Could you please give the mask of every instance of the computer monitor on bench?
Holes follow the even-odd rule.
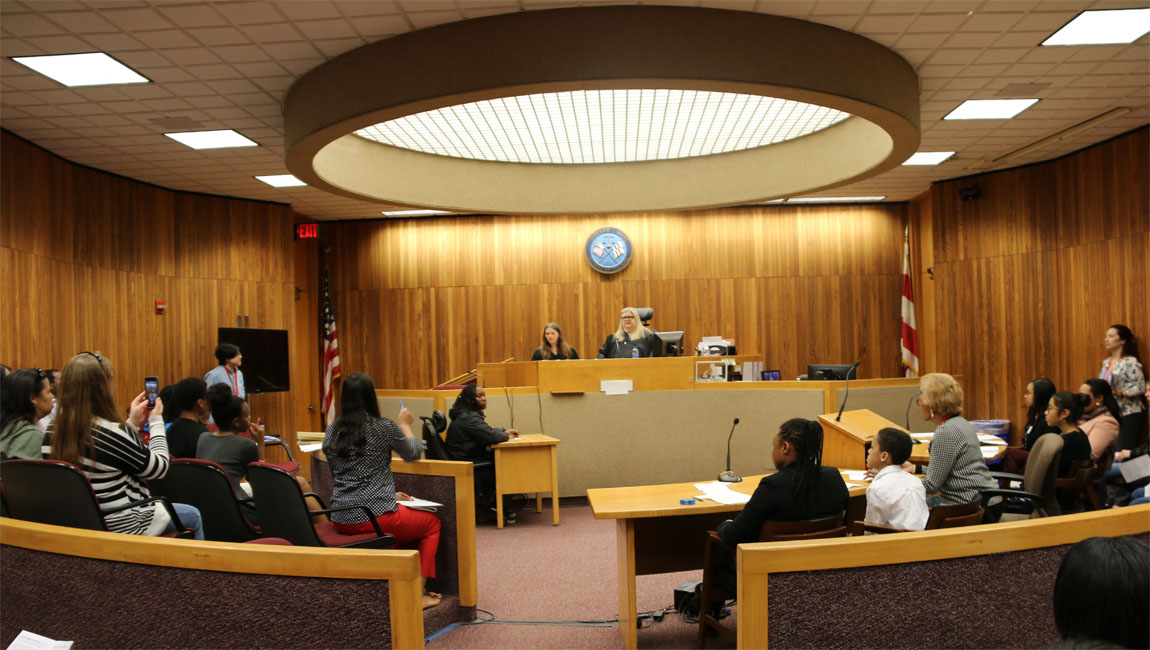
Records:
[[[852,369],[853,364],[809,364],[807,368],[807,380],[834,380],[857,379],[857,367]],[[846,377],[849,370],[850,376]]]

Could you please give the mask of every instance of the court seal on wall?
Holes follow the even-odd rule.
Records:
[[[595,231],[588,239],[585,246],[585,255],[588,262],[593,269],[604,274],[613,274],[621,271],[628,266],[632,258],[633,250],[630,240],[621,230],[611,227],[606,227]]]

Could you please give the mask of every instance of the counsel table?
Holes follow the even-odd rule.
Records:
[[[725,505],[709,501],[696,501],[696,505],[680,505],[680,499],[693,497],[699,494],[693,483],[711,482],[712,478],[694,482],[648,486],[588,489],[587,494],[595,519],[616,519],[619,628],[626,648],[637,648],[636,615],[636,576],[698,569],[702,568],[706,530],[712,530],[720,523],[742,509],[744,504]],[[741,483],[729,484],[732,490],[751,495],[764,475],[744,477]],[[866,485],[850,488],[850,497],[865,496],[866,489]]]
[[[523,434],[518,438],[492,446],[495,461],[496,481],[497,527],[503,529],[503,494],[536,493],[537,512],[542,512],[542,492],[551,492],[554,526],[559,524],[557,457],[556,450],[560,440],[543,434]]]

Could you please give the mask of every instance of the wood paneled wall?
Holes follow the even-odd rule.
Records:
[[[1146,364],[1150,346],[1150,175],[1148,130],[1143,129],[1051,162],[936,184],[931,190],[933,233],[928,233],[934,257],[937,362],[934,368],[964,376],[968,413],[976,417],[1008,417],[1017,424],[1025,418],[1021,398],[1026,384],[1036,377],[1050,377],[1060,390],[1077,390],[1084,379],[1097,376],[1105,351],[1101,342],[1110,323],[1123,323],[1134,329]],[[958,196],[958,188],[977,184],[982,197],[964,202]]]
[[[426,388],[483,363],[514,357],[524,361],[540,343],[543,324],[555,320],[583,357],[594,356],[606,335],[617,328],[619,309],[626,305],[655,308],[654,328],[686,331],[691,346],[704,335],[735,337],[741,353],[763,353],[767,367],[781,369],[784,378],[795,378],[811,362],[849,362],[862,358],[860,377],[898,376],[900,275],[905,204],[824,207],[784,206],[688,212],[587,216],[488,217],[340,223],[326,226],[344,372],[360,370],[370,373],[380,388]],[[624,230],[636,248],[629,268],[606,277],[588,267],[582,250],[589,235],[608,224]]]
[[[3,131],[0,206],[0,273],[6,289],[0,293],[0,313],[4,314],[0,361],[14,367],[59,367],[80,350],[100,350],[116,366],[116,395],[124,407],[142,388],[144,375],[158,375],[164,385],[188,376],[201,376],[213,366],[217,326],[236,326],[236,314],[248,314],[251,327],[287,329],[296,350],[290,206],[175,192],[71,164]],[[270,432],[295,431],[297,418],[291,392],[253,396],[253,413],[263,418]],[[292,358],[293,386],[308,384]],[[154,314],[155,300],[167,301],[167,315]]]

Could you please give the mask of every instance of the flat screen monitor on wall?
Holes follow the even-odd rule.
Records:
[[[243,373],[247,394],[290,391],[288,332],[284,330],[243,328],[231,328],[219,327],[218,332],[218,343],[233,343],[240,348],[243,358],[241,369]]]
[[[807,371],[807,380],[834,380],[857,379],[857,367],[852,364],[809,364]],[[845,376],[849,370],[850,376]]]

